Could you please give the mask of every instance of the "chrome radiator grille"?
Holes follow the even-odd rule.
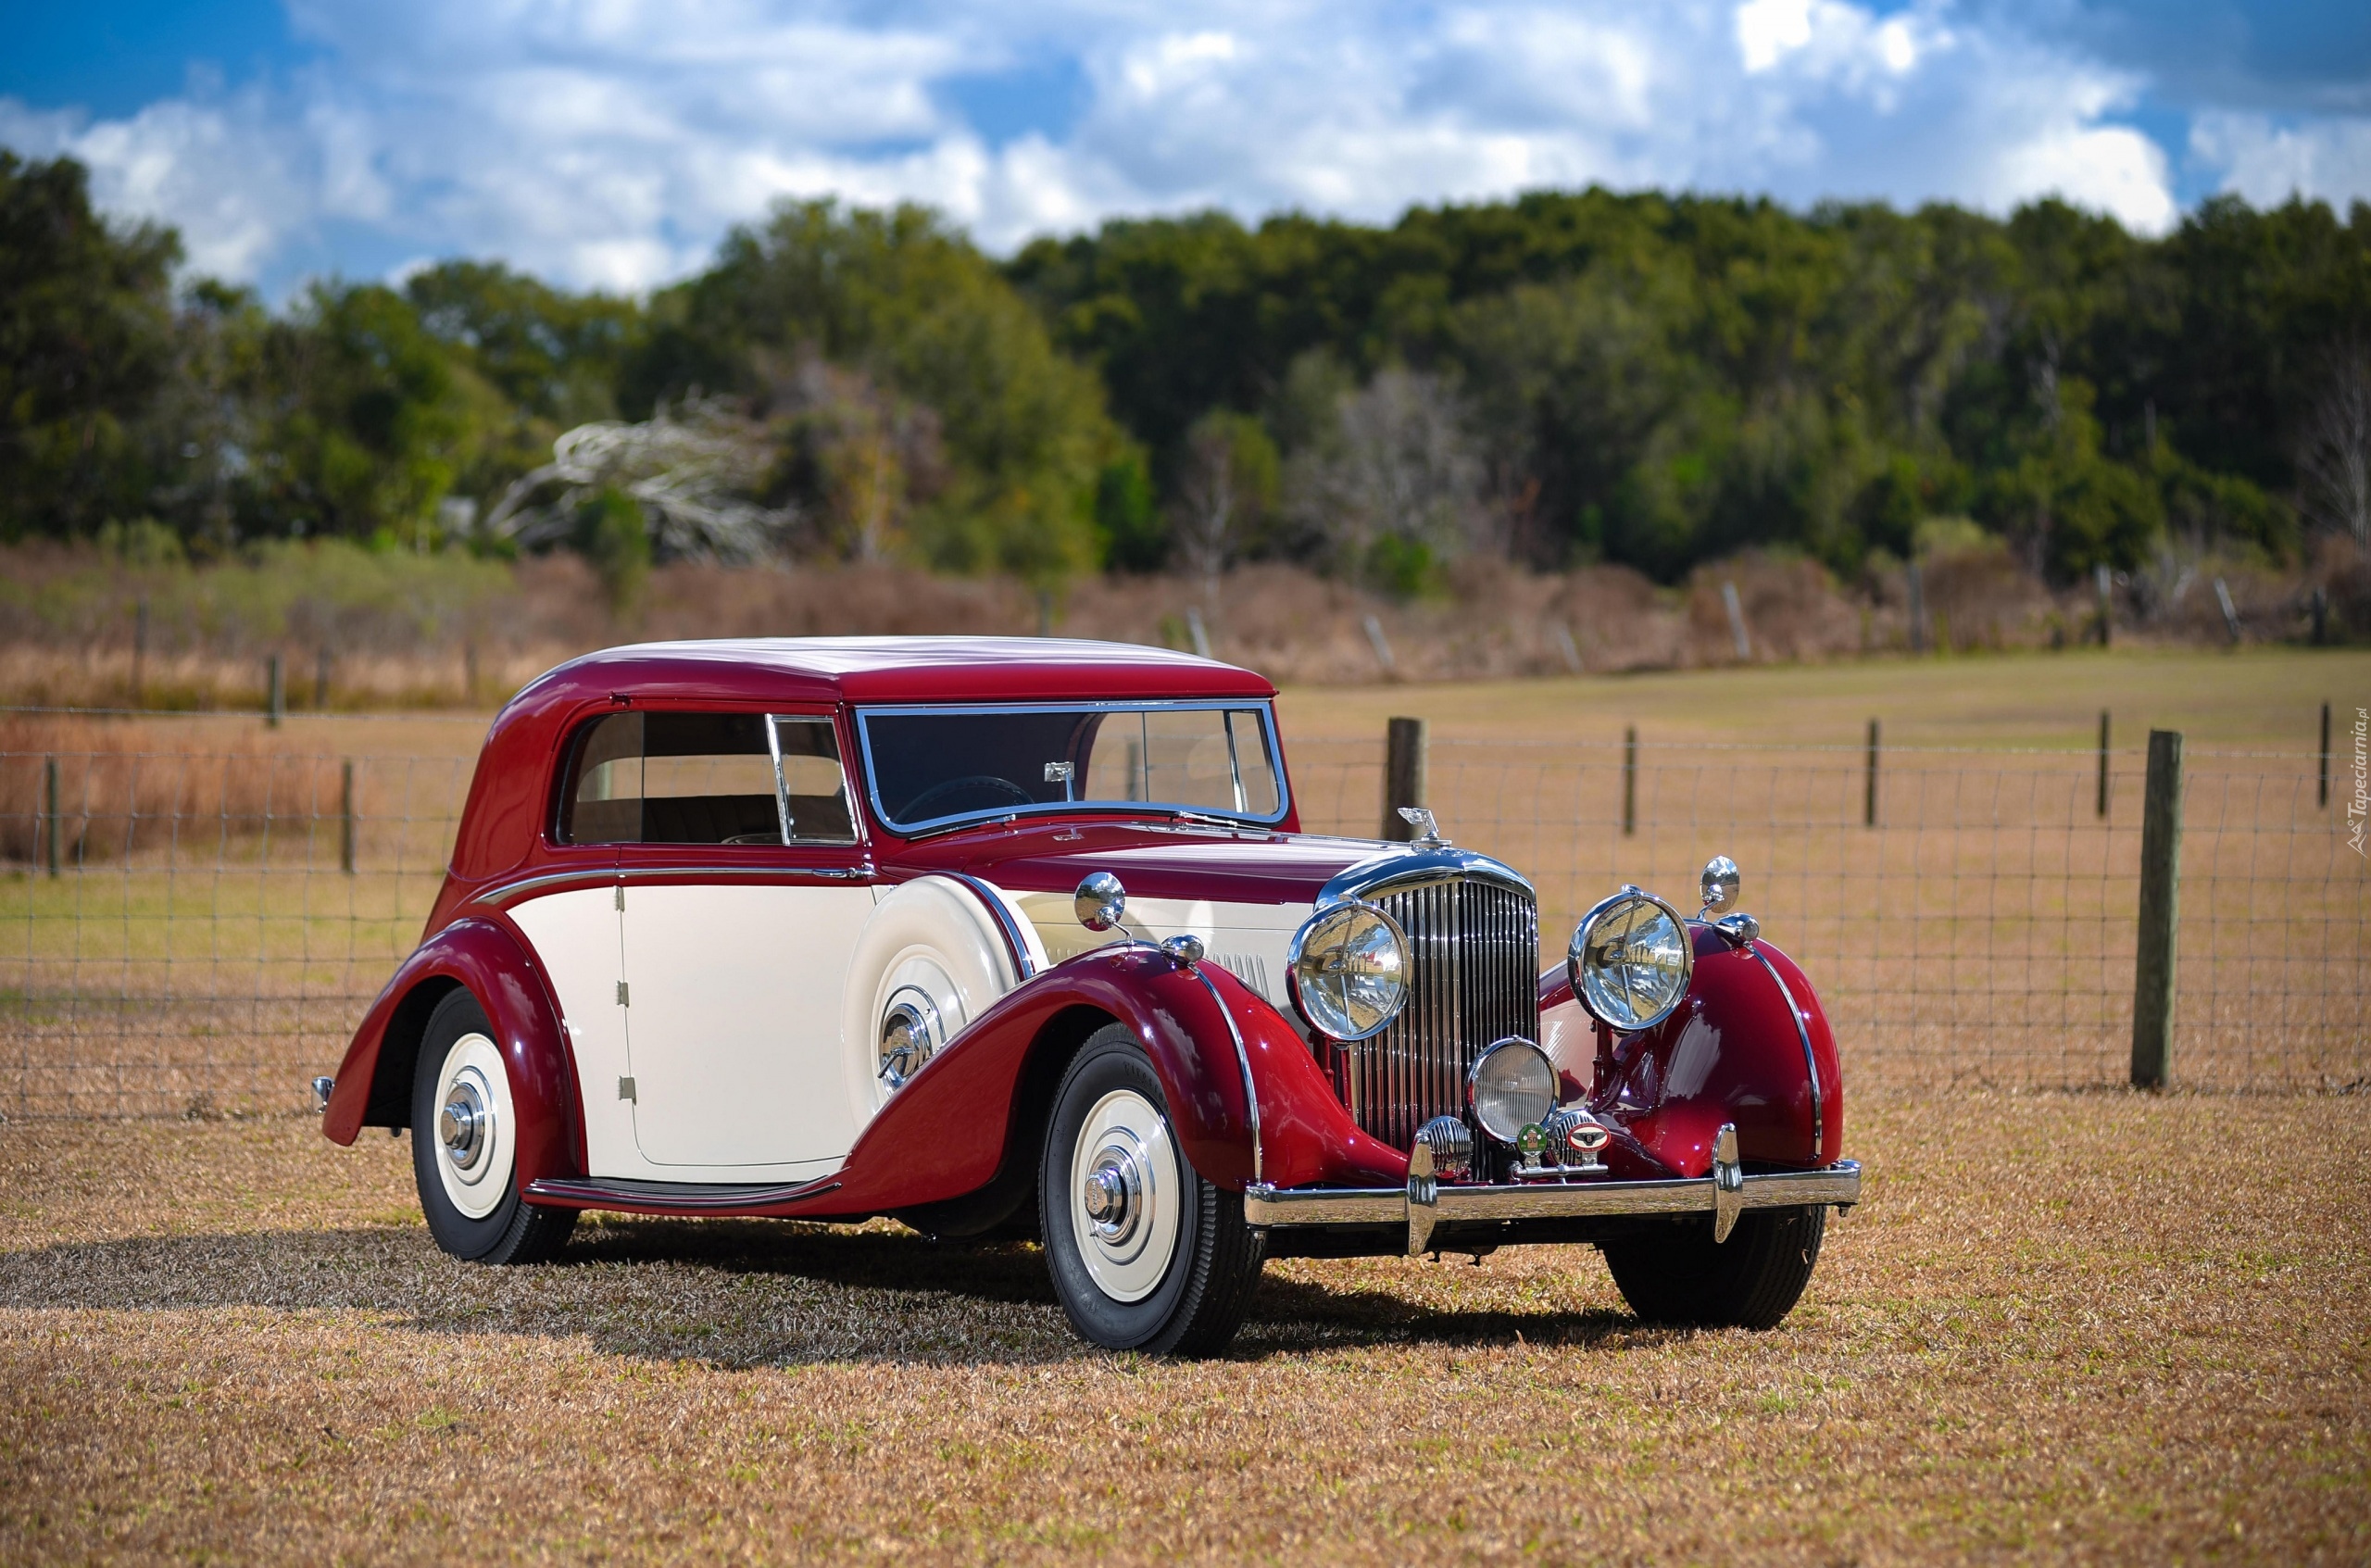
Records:
[[[1488,881],[1450,878],[1385,895],[1373,900],[1397,920],[1410,940],[1411,964],[1408,1004],[1386,1030],[1371,1039],[1340,1047],[1336,1055],[1336,1090],[1362,1130],[1395,1148],[1409,1148],[1418,1128],[1435,1115],[1464,1113],[1465,1074],[1485,1046],[1512,1035],[1537,1039],[1537,901],[1528,894]]]

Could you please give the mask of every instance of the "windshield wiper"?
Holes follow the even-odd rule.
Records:
[[[1195,823],[1239,831],[1254,825],[1238,819],[1211,815],[1186,809],[1171,809],[1166,813],[1173,822]]]

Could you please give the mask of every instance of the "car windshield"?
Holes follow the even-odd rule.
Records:
[[[1070,809],[1169,809],[1273,822],[1284,815],[1283,790],[1265,705],[1149,704],[948,709],[884,709],[861,712],[859,719],[874,807],[887,824],[905,831],[1022,812]]]

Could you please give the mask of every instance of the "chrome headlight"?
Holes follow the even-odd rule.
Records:
[[[1629,885],[1594,907],[1580,922],[1568,952],[1567,971],[1576,997],[1591,1015],[1620,1033],[1637,1032],[1662,1021],[1685,997],[1692,972],[1692,942],[1681,918],[1669,903]]]
[[[1469,1073],[1468,1098],[1476,1121],[1489,1136],[1503,1144],[1513,1145],[1524,1129],[1540,1123],[1557,1107],[1559,1076],[1547,1056],[1531,1041],[1511,1036],[1490,1046],[1477,1059]]]
[[[1391,917],[1372,905],[1351,903],[1320,913],[1305,923],[1292,939],[1287,954],[1287,983],[1293,1004],[1312,1027],[1336,1041],[1352,1042],[1371,1037],[1388,1026],[1406,1000],[1407,946],[1405,936]]]

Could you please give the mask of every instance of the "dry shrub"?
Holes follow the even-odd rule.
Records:
[[[1860,621],[1856,609],[1847,603],[1825,569],[1807,558],[1753,551],[1700,568],[1690,580],[1687,603],[1691,663],[1735,662],[1735,644],[1721,590],[1725,583],[1736,586],[1754,659],[1798,661],[1854,650],[1860,643]]]
[[[47,856],[49,766],[56,767],[58,860],[68,866],[169,849],[178,844],[260,834],[270,822],[336,810],[339,784],[333,759],[274,752],[268,737],[207,735],[198,746],[151,728],[133,731],[126,721],[57,716],[0,714],[0,860],[37,864]]]
[[[2052,604],[2045,586],[2017,562],[2006,541],[1990,538],[1930,552],[1922,565],[1923,583],[1934,645],[1961,650],[1993,649],[2034,642],[2044,630]]]

